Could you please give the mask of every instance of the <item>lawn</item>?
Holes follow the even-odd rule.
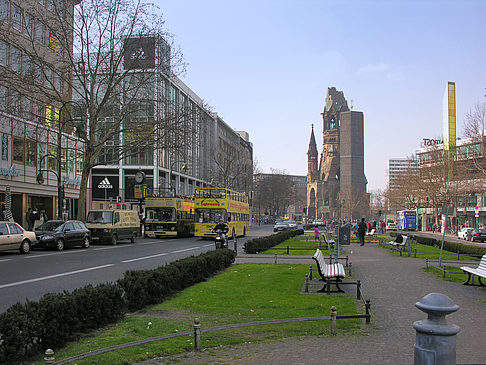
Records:
[[[438,260],[440,255],[440,248],[438,247],[421,244],[412,242],[411,247],[411,256],[412,258]],[[457,253],[450,252],[444,250],[442,253],[442,259],[457,260]],[[460,255],[459,260],[473,261],[477,261],[479,259],[476,257],[468,256],[464,255]],[[392,255],[396,256],[400,256],[400,252],[395,250],[390,250],[391,246],[379,246],[389,250]],[[405,247],[402,253],[402,257],[408,257],[407,247]]]
[[[62,349],[56,351],[56,360],[115,345],[168,334],[193,330],[194,317],[201,320],[201,329],[228,324],[245,323],[266,320],[306,317],[329,316],[331,306],[336,306],[339,315],[347,315],[358,314],[355,299],[344,295],[306,294],[302,292],[305,275],[308,271],[308,265],[268,264],[238,264],[207,281],[186,289],[169,300],[136,313],[128,315],[120,322],[105,329],[84,337]],[[201,348],[211,348],[247,342],[256,342],[287,337],[330,335],[330,321],[310,321],[306,322],[267,325],[210,332],[201,334]],[[111,365],[136,363],[145,359],[193,351],[193,335],[188,336],[141,345],[100,355],[83,360],[77,360],[76,364],[102,364]],[[338,332],[355,334],[360,332],[362,320],[351,319],[337,321]]]
[[[455,266],[450,266],[446,265],[445,268],[446,272],[444,277],[443,271],[435,267],[429,266],[429,269],[424,268],[423,271],[431,273],[436,276],[441,278],[446,281],[454,282],[463,284],[467,279],[467,274],[463,272],[459,267]],[[477,278],[475,278],[475,284],[478,284]],[[472,265],[463,265],[467,266],[474,267]]]

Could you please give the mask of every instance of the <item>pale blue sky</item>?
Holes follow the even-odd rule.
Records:
[[[322,112],[328,86],[334,86],[343,91],[349,103],[353,99],[354,110],[363,111],[365,120],[365,168],[369,190],[386,187],[388,158],[409,157],[420,145],[422,138],[442,138],[442,101],[447,82],[456,81],[457,133],[461,137],[465,115],[477,102],[486,103],[486,0],[388,1],[262,0],[193,0],[171,1],[155,0],[164,16],[168,30],[175,35],[175,42],[181,47],[188,66],[184,82],[203,99],[234,129],[248,131],[254,146],[254,153],[263,172],[269,172],[271,168],[284,169],[290,174],[306,175],[307,171],[307,152],[311,128],[314,123],[319,154],[322,150]]]

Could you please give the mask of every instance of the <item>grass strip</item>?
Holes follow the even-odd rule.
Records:
[[[306,317],[329,316],[331,306],[336,306],[339,315],[350,315],[357,314],[356,302],[353,298],[342,295],[329,295],[303,294],[302,289],[305,275],[308,271],[308,265],[268,264],[238,264],[205,282],[200,283],[183,291],[165,302],[127,316],[120,322],[105,329],[88,335],[62,349],[56,351],[56,360],[119,344],[177,332],[190,331],[193,327],[194,318],[201,319],[201,328],[266,320]],[[218,331],[203,334],[201,338],[202,348],[220,347],[247,342],[257,342],[288,337],[330,335],[330,323],[326,321],[315,321],[269,325]],[[102,364],[111,365],[135,363],[147,359],[192,351],[194,345],[192,335],[182,338],[176,338],[111,352],[75,362],[78,364]],[[337,321],[338,332],[358,333],[361,327],[362,320],[351,319]]]

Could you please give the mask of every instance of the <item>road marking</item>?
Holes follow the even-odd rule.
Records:
[[[55,255],[65,254],[76,253],[80,253],[85,251],[78,250],[74,250],[76,251],[58,252],[45,254],[33,255],[26,256],[25,259],[30,259],[34,258],[50,256]]]
[[[0,260],[0,262],[10,261],[13,259],[2,259],[4,260]]]
[[[122,248],[125,246],[117,245],[113,245],[115,246],[111,246],[98,248],[92,249],[95,250],[106,250],[113,249]]]
[[[194,250],[196,250],[202,248],[198,246],[198,247],[189,248],[181,250],[172,251],[171,253],[178,253]]]
[[[127,260],[122,261],[122,263],[128,263],[151,258],[163,256],[168,255],[168,253],[163,253],[159,254],[148,256],[138,258]]]
[[[211,247],[215,245],[213,244],[206,244],[208,245],[203,245],[203,247]]]
[[[46,280],[64,276],[76,274],[94,270],[101,269],[109,267],[114,266],[114,264],[109,264],[105,265],[94,267],[64,273],[53,275],[43,277],[39,278],[21,281],[2,285],[0,285],[0,289],[15,286]]]

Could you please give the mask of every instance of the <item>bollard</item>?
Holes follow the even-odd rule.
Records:
[[[331,309],[331,333],[332,335],[336,335],[336,325],[337,315],[337,311],[335,306],[332,306]]]
[[[312,275],[313,270],[312,265],[310,265],[309,272],[309,280],[313,280],[313,273]]]
[[[237,241],[238,240],[234,239],[234,248],[235,256],[237,256]]]
[[[289,246],[287,246],[287,250],[285,251],[287,251],[287,255],[289,255]]]
[[[451,299],[445,295],[438,293],[430,293],[422,298],[421,301],[415,304],[416,307],[429,315],[427,319],[414,322],[413,326],[416,331],[416,342],[414,346],[414,365],[421,365],[432,364],[451,365],[456,364],[456,335],[460,330],[459,326],[452,324],[448,324],[445,319],[445,316],[458,310],[459,306],[453,303]]]
[[[51,349],[47,349],[45,352],[45,356],[44,360],[46,365],[51,364],[53,364],[55,362],[54,351]]]
[[[428,268],[429,260],[430,259],[426,258],[426,269],[428,272]]]
[[[360,280],[357,280],[357,297],[356,295],[357,300],[360,300],[361,298],[361,284]]]
[[[352,263],[349,263],[349,276],[352,277]]]
[[[277,254],[275,254],[275,264],[277,264]]]
[[[366,323],[369,324],[370,322],[371,315],[370,312],[370,299],[366,299],[365,302],[365,309],[367,317],[366,318]]]
[[[201,347],[200,342],[200,320],[197,318],[195,318],[194,321],[194,345],[195,351],[200,351]]]

